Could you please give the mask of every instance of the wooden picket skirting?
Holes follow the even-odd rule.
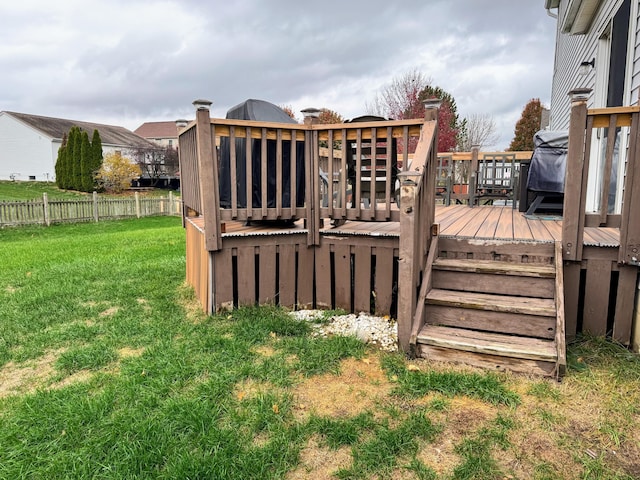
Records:
[[[167,197],[140,197],[136,191],[134,198],[117,198],[102,196],[96,193],[83,199],[59,199],[49,200],[46,192],[41,199],[37,199],[22,201],[0,201],[0,227],[5,226],[34,225],[38,224],[47,226],[51,224],[101,220],[162,215],[180,215],[182,210],[180,198],[175,196],[171,191]]]
[[[396,222],[350,222],[336,227],[328,225],[320,231],[321,245],[315,251],[315,262],[307,260],[299,261],[294,271],[315,269],[315,284],[307,283],[304,287],[313,289],[311,294],[305,293],[300,300],[300,284],[294,301],[279,296],[280,288],[285,286],[275,282],[277,263],[271,263],[269,269],[273,274],[272,285],[258,287],[261,292],[271,291],[276,293],[266,297],[261,295],[243,299],[245,304],[267,303],[268,298],[274,303],[293,308],[341,308],[358,312],[363,311],[381,315],[397,315],[397,299],[400,225]],[[607,227],[588,227],[585,231],[583,260],[579,263],[564,262],[564,309],[566,317],[566,337],[569,341],[582,332],[610,336],[623,345],[630,345],[635,292],[638,272],[636,267],[622,266],[617,263],[618,245],[618,230]],[[439,251],[452,250],[451,241],[474,240],[478,246],[464,255],[481,255],[483,240],[500,240],[520,243],[519,247],[510,247],[511,254],[519,258],[530,254],[530,241],[550,244],[561,239],[562,221],[553,217],[532,219],[508,206],[484,206],[472,209],[464,205],[437,206],[435,221],[440,227]],[[236,262],[238,253],[233,251],[242,241],[255,246],[256,263],[263,266],[263,252],[281,252],[282,237],[294,234],[298,239],[295,250],[299,260],[305,231],[301,220],[290,229],[257,225],[247,228],[240,222],[227,222],[224,243],[231,242],[231,262]],[[193,272],[187,276],[203,305],[211,307],[211,292],[208,288],[208,252],[195,246],[195,241],[202,242],[203,234],[200,230],[196,239],[188,239],[187,272]],[[237,300],[238,280],[241,270],[236,270],[233,277],[220,272],[214,290],[218,295],[213,309],[226,308],[243,303]],[[201,229],[204,224],[202,216],[187,218],[187,225],[195,225]],[[349,255],[349,262],[336,262],[336,254],[338,259]],[[192,235],[192,227],[187,227],[187,236]],[[487,258],[496,258],[494,250]],[[253,283],[248,290],[255,293]],[[504,261],[510,258],[502,253]]]

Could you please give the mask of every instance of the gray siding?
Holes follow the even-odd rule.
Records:
[[[564,130],[569,128],[570,99],[567,93],[575,88],[595,88],[596,78],[596,69],[592,69],[587,76],[578,75],[578,68],[581,62],[596,58],[598,43],[610,20],[621,4],[623,0],[605,0],[599,9],[588,33],[583,35],[570,35],[561,33],[560,29],[567,12],[568,1],[560,1],[558,17],[554,74],[552,88],[550,129],[555,130]],[[592,92],[589,102],[589,108],[594,105],[594,96]]]
[[[638,102],[640,91],[640,8],[638,8],[636,14],[636,28],[634,42],[633,65],[630,99],[630,104],[637,104]],[[634,15],[633,8],[631,14]]]

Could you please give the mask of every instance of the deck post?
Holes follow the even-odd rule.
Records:
[[[308,235],[307,246],[319,245],[320,214],[319,179],[319,171],[317,150],[318,146],[317,132],[311,127],[319,122],[319,118],[320,110],[315,108],[307,108],[301,111],[304,117],[304,124],[309,128],[305,133],[305,151],[306,185],[307,223]]]
[[[640,209],[640,174],[637,169],[640,169],[640,116],[637,112],[632,115],[632,119],[630,131],[630,145],[628,153],[622,208],[622,215],[620,231],[620,246],[618,262],[624,264],[640,266],[640,222],[637,221],[637,216]]]
[[[586,149],[590,148],[589,144],[585,147],[587,116],[587,102],[591,89],[580,88],[571,91],[571,108],[567,159],[564,186],[562,248],[564,260],[573,261],[580,261],[582,257],[582,247],[584,231],[586,194],[586,185],[588,173],[584,167]]]
[[[196,100],[192,103],[196,109],[196,138],[198,165],[200,177],[200,194],[202,203],[201,207],[203,211],[198,213],[204,215],[205,231],[205,248],[209,251],[219,251],[222,247],[222,240],[220,232],[218,172],[217,163],[214,157],[214,151],[210,113],[209,109],[212,102],[205,100]]]
[[[475,204],[475,198],[477,181],[477,177],[479,158],[479,145],[472,145],[471,152],[471,160],[469,176],[469,206],[473,207]]]
[[[400,205],[399,269],[398,280],[398,338],[399,348],[405,352],[410,352],[410,341],[412,322],[416,307],[417,295],[417,280],[420,266],[416,263],[422,259],[422,247],[419,243],[417,211],[419,207],[416,196],[418,184],[422,173],[412,171],[408,171],[397,174],[401,184]]]

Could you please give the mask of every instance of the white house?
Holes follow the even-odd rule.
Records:
[[[578,88],[592,89],[587,103],[589,108],[594,108],[637,105],[640,92],[640,43],[639,0],[545,0],[545,7],[557,23],[556,45],[551,103],[550,130],[566,130],[569,126],[570,102],[569,91]],[[587,210],[598,211],[600,194],[594,188],[603,169],[603,150],[609,131],[601,128],[592,146],[591,158],[597,160],[590,163],[590,185],[587,196]],[[626,131],[617,131],[619,155],[612,171],[611,198],[615,198],[614,211],[619,214],[621,206],[621,196],[627,138]]]
[[[119,150],[124,156],[128,150],[139,148],[147,148],[151,145],[146,140],[123,127],[32,115],[14,112],[2,111],[0,115],[0,180],[25,180],[50,181],[55,179],[55,166],[58,150],[61,145],[63,136],[75,125],[86,131],[91,139],[94,130],[98,130],[101,138],[103,149],[103,154],[113,153]]]

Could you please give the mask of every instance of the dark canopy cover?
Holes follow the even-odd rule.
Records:
[[[532,156],[528,175],[527,186],[529,190],[554,193],[563,193],[568,143],[568,131],[546,131],[542,130],[537,132],[534,136],[534,152]]]
[[[238,208],[246,208],[247,204],[246,179],[246,142],[244,138],[236,139],[236,158],[232,160],[230,156],[229,137],[222,137],[220,145],[220,204],[222,208],[231,208],[231,160],[236,162],[236,181],[238,204]],[[296,123],[288,114],[274,104],[261,100],[249,99],[231,108],[226,115],[226,119],[251,120],[284,123]],[[261,168],[262,157],[261,144],[260,139],[253,139],[251,147],[252,177],[252,208],[261,208],[262,191]],[[269,208],[276,208],[276,140],[267,140],[267,203]],[[282,142],[282,205],[285,209],[291,207],[290,193],[291,189],[290,167],[291,157],[291,144],[288,140]],[[296,141],[296,180],[296,207],[304,206],[305,187],[304,154],[304,142]]]

